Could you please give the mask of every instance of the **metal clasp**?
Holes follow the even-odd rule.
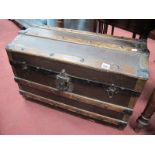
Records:
[[[27,70],[28,68],[28,67],[25,61],[23,61],[22,64],[22,70]]]
[[[113,98],[113,96],[119,93],[119,89],[116,87],[115,86],[113,83],[111,86],[106,89],[107,93],[109,98]]]
[[[73,87],[69,76],[67,74],[64,68],[57,76],[56,74],[56,88],[61,91],[72,91]]]

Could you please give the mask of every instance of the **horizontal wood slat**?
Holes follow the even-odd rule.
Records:
[[[20,90],[20,93],[26,97],[39,101],[50,104],[51,105],[61,108],[71,111],[76,113],[81,114],[85,116],[87,116],[91,118],[92,118],[108,123],[119,126],[121,124],[125,126],[127,125],[127,122],[120,120],[105,116],[95,113],[91,112],[81,109],[71,106],[64,104],[60,102],[55,101],[50,99],[45,98],[41,96],[36,95],[22,90]]]
[[[79,101],[84,103],[93,105],[99,107],[106,109],[113,110],[111,111],[121,112],[125,114],[130,114],[128,115],[132,114],[132,112],[133,110],[129,108],[120,106],[113,104],[109,103],[94,99],[83,96],[68,92],[62,91],[64,92],[59,91],[55,88],[50,87],[34,82],[27,80],[17,77],[15,77],[15,80],[21,84],[28,85],[30,87],[36,88],[43,91],[47,91],[57,95],[61,96],[74,100]]]

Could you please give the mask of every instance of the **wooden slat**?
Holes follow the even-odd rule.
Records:
[[[50,99],[45,98],[41,96],[37,95],[21,90],[20,89],[20,93],[26,97],[29,98],[39,101],[50,104],[51,105],[61,108],[66,109],[66,110],[74,112],[82,115],[87,116],[91,118],[92,118],[108,123],[115,125],[119,125],[118,126],[121,124],[125,126],[127,125],[127,122],[120,120],[105,116],[95,113],[91,112],[81,109],[71,106],[64,104],[60,102],[55,101]]]
[[[132,114],[132,112],[133,110],[129,108],[120,106],[113,104],[109,103],[94,99],[90,98],[80,95],[75,94],[70,92],[63,91],[63,92],[58,91],[56,88],[54,88],[47,86],[34,82],[27,80],[17,77],[15,77],[15,80],[21,84],[25,85],[29,85],[27,86],[38,89],[43,91],[50,92],[56,95],[62,96],[70,99],[82,102],[88,104],[96,106],[102,108],[118,112],[126,114]]]

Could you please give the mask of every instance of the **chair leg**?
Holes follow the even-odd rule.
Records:
[[[112,26],[111,35],[115,34],[114,33],[114,26]]]
[[[134,128],[135,132],[138,132],[143,128],[147,127],[149,124],[149,120],[150,122],[151,117],[155,111],[155,88],[154,90],[148,102],[148,103],[140,117],[138,118],[136,122],[136,126]]]
[[[104,27],[103,34],[107,34],[108,28],[108,24],[104,24]]]
[[[103,23],[99,22],[99,33],[102,33],[103,31]]]
[[[136,38],[136,33],[133,33],[132,38],[136,39],[134,38]]]

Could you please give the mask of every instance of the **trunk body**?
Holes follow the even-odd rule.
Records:
[[[136,40],[97,34],[89,32],[58,28],[40,27],[31,27],[24,31],[21,31],[14,41],[6,47],[7,52],[15,75],[15,79],[19,86],[21,94],[27,98],[46,103],[78,114],[88,118],[120,128],[124,128],[127,124],[128,119],[132,112],[137,98],[140,94],[148,77],[148,52],[146,44],[143,40]]]

